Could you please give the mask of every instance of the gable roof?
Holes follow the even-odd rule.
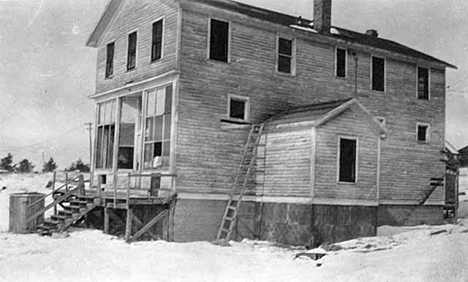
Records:
[[[446,150],[448,150],[451,154],[456,155],[460,154],[459,153],[458,151],[450,142],[446,141],[445,142],[445,146]]]
[[[381,134],[387,134],[387,130],[385,126],[380,123],[358,100],[354,98],[331,101],[302,106],[283,112],[269,119],[266,126],[272,126],[286,124],[304,124],[314,126],[319,126],[334,118],[354,106],[358,108],[362,112],[373,128]]]
[[[289,15],[277,12],[230,0],[173,0],[176,1],[190,3],[199,3],[239,13],[249,17],[289,27],[308,31],[313,34],[317,33],[313,28],[313,21],[296,17]],[[443,66],[456,69],[456,66],[393,41],[378,37],[369,36],[365,34],[337,27],[332,27],[330,34],[322,36],[327,36],[344,40],[348,42],[360,44],[393,52],[418,59],[443,65]],[[97,47],[100,39],[103,35],[112,21],[113,17],[118,11],[121,5],[124,0],[110,0],[99,22],[87,42],[86,46]]]

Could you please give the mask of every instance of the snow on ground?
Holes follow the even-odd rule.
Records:
[[[455,225],[404,227],[383,226],[378,229],[379,236],[357,239],[325,246],[327,255],[317,261],[304,256],[296,258],[297,254],[306,251],[301,249],[278,247],[270,243],[257,241],[231,242],[231,247],[216,246],[206,242],[182,243],[170,243],[162,241],[144,242],[126,244],[122,239],[104,234],[98,230],[75,230],[66,238],[42,237],[34,234],[22,235],[0,232],[0,281],[149,281],[336,281],[340,282],[365,281],[468,281],[468,220],[462,220]],[[42,188],[41,180],[48,181],[46,176],[35,176],[41,179],[35,187],[26,176],[22,181],[20,176],[15,175],[2,180],[25,186],[32,191]],[[0,219],[1,226],[8,226],[3,221],[9,218],[2,213]],[[1,206],[5,203],[5,194],[0,194]]]

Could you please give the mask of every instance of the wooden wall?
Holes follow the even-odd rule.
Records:
[[[260,122],[270,115],[279,112],[288,106],[355,97],[375,115],[385,117],[389,133],[382,145],[381,199],[391,201],[414,200],[427,189],[431,178],[443,175],[443,164],[439,163],[440,151],[444,145],[445,99],[445,70],[433,67],[430,73],[431,99],[427,101],[416,99],[416,63],[408,63],[388,57],[388,52],[371,51],[373,55],[386,56],[386,92],[372,91],[370,85],[370,66],[371,52],[357,50],[355,56],[348,55],[347,78],[334,77],[334,64],[335,44],[345,48],[347,43],[338,40],[334,43],[323,43],[319,35],[259,21],[207,6],[198,6],[194,4],[184,4],[182,18],[180,99],[179,106],[178,174],[178,188],[184,191],[219,193],[226,193],[240,158],[240,152],[246,136],[244,132],[223,130],[221,119],[226,118],[228,93],[250,97],[251,122]],[[230,63],[207,60],[207,50],[209,17],[229,21],[231,30]],[[277,33],[297,38],[296,76],[275,73]],[[430,141],[427,145],[416,142],[416,122],[431,123]],[[438,192],[430,199],[439,202],[443,200],[443,194]],[[358,76],[354,76],[356,68]]]
[[[287,131],[267,133],[265,136],[266,146],[265,175],[263,189],[259,185],[257,194],[265,196],[293,196],[310,197],[311,193],[310,171],[311,169],[311,136],[311,128],[294,131]],[[258,175],[259,177],[264,175]]]
[[[126,84],[132,82],[136,82],[162,74],[177,68],[177,41],[178,35],[177,31],[179,14],[177,5],[175,1],[126,0],[115,17],[101,41],[98,48],[97,65],[97,75],[96,92],[98,93],[124,86]],[[164,17],[163,52],[163,59],[151,63],[152,24],[161,17]],[[137,30],[137,64],[136,68],[127,72],[127,50],[128,34]],[[112,78],[105,78],[106,60],[106,45],[114,41],[115,42],[114,61],[114,74]]]
[[[364,200],[369,200],[377,202],[378,142],[380,134],[373,129],[368,121],[361,112],[352,107],[341,114],[322,125],[317,128],[315,175],[315,179],[314,196],[318,198]],[[346,137],[357,138],[357,183],[338,183],[338,158],[339,144],[338,142],[340,137]]]

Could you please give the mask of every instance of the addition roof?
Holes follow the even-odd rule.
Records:
[[[289,27],[308,31],[312,34],[317,33],[313,28],[313,21],[296,17],[289,15],[277,12],[230,0],[174,0],[183,3],[199,3],[239,13],[249,17]],[[450,68],[457,68],[455,66],[431,56],[390,40],[379,37],[375,37],[338,27],[332,27],[329,34],[325,36],[341,39],[350,42],[385,50],[422,60],[440,64]],[[89,38],[86,45],[93,47],[97,47],[99,41],[111,23],[113,18],[120,8],[124,0],[110,0],[94,31]]]
[[[381,134],[387,134],[387,130],[385,126],[380,123],[358,100],[354,98],[331,101],[307,105],[287,110],[267,120],[266,123],[269,126],[292,124],[305,124],[317,127],[336,117],[345,111],[353,107],[362,112],[365,117],[376,130]]]

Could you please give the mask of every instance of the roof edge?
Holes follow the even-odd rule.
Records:
[[[97,47],[103,35],[107,30],[110,24],[116,15],[118,11],[123,4],[124,0],[110,0],[107,5],[102,14],[95,28],[89,37],[85,46],[92,47]]]

